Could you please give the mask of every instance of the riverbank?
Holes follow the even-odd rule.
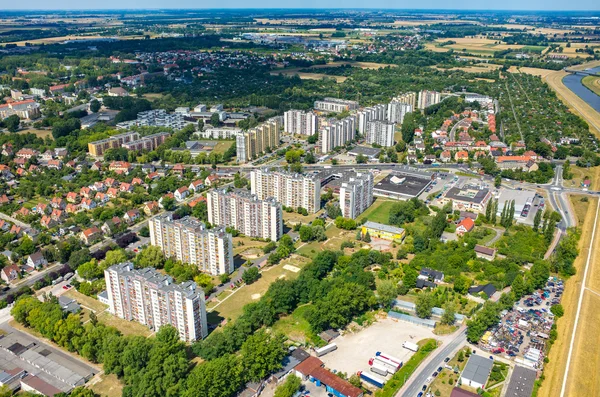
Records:
[[[582,84],[591,91],[595,93],[596,95],[600,96],[600,77],[594,76],[587,76],[582,79]]]

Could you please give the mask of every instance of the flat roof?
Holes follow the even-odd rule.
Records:
[[[378,223],[370,221],[368,221],[363,224],[365,228],[380,230],[385,232],[397,234],[401,234],[404,233],[404,229],[399,227],[392,226]]]
[[[463,377],[474,382],[485,385],[490,374],[493,364],[493,360],[474,354],[470,358],[461,375]]]
[[[506,396],[509,397],[530,397],[532,394],[535,381],[537,377],[536,371],[531,369],[520,366],[515,366],[507,389]]]
[[[361,154],[368,157],[374,157],[378,156],[382,149],[363,146],[357,146],[347,152],[349,155],[353,155],[357,156]]]
[[[427,175],[427,177],[415,174],[401,173],[391,173],[374,186],[374,192],[379,191],[385,193],[389,193],[406,196],[407,197],[416,197],[423,192],[431,182],[431,175]]]
[[[486,188],[480,189],[475,188],[477,187],[467,186],[460,187],[462,188],[454,187],[448,190],[445,195],[445,198],[453,200],[457,200],[465,202],[477,203],[481,203],[489,193],[489,189]]]

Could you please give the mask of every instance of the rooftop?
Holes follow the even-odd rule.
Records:
[[[530,397],[533,391],[534,383],[537,377],[536,371],[531,369],[520,366],[515,366],[505,395],[508,397]]]
[[[475,382],[481,384],[485,385],[491,371],[493,364],[493,360],[474,354],[470,358],[461,375],[462,377]]]
[[[378,230],[390,233],[399,234],[400,234],[404,233],[404,229],[399,227],[392,226],[378,223],[370,221],[368,221],[363,225],[367,228]]]

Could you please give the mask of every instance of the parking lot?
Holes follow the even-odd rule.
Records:
[[[337,350],[320,357],[320,358],[331,371],[345,372],[349,376],[360,371],[369,371],[369,359],[373,358],[378,351],[384,352],[406,362],[412,356],[413,352],[402,347],[403,341],[410,341],[415,343],[426,338],[437,338],[430,329],[401,321],[397,321],[388,318],[378,321],[372,325],[356,333],[349,333],[332,340],[338,346]]]

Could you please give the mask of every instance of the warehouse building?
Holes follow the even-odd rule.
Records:
[[[401,170],[403,171],[390,173],[389,175],[375,185],[373,191],[375,196],[387,197],[400,200],[408,200],[412,198],[417,197],[423,193],[432,182],[433,174],[430,174],[407,170]]]
[[[461,375],[461,381],[463,385],[469,386],[475,388],[484,388],[492,369],[493,364],[493,360],[474,354],[470,358]]]

